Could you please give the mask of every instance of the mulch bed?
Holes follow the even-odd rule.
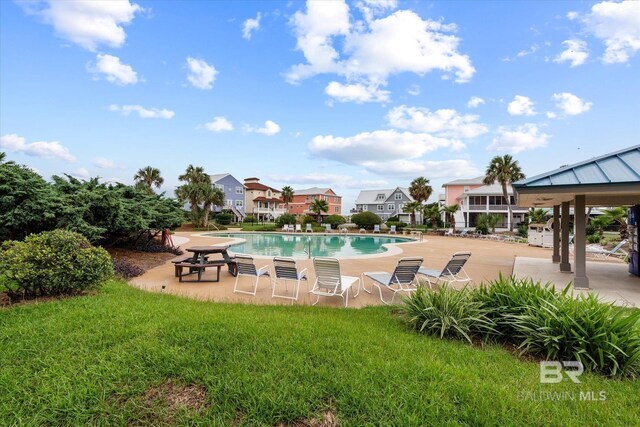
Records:
[[[124,261],[137,266],[146,271],[163,264],[172,259],[176,258],[176,254],[165,252],[144,252],[130,249],[114,248],[108,248],[107,250],[112,258]]]

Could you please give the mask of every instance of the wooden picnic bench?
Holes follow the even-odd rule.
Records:
[[[175,277],[178,277],[180,282],[194,281],[203,282],[218,282],[220,278],[220,271],[223,266],[227,265],[229,273],[235,277],[237,274],[237,264],[234,258],[230,257],[227,251],[228,246],[221,245],[219,246],[202,246],[187,248],[186,250],[193,253],[193,256],[183,258],[173,261],[175,270],[174,273]],[[203,280],[202,277],[207,268],[216,268],[216,280]],[[215,260],[209,260],[209,254],[221,254],[223,258]],[[184,276],[192,275],[197,273],[197,280],[183,280]]]

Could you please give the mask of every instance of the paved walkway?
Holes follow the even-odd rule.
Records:
[[[341,261],[342,274],[356,276],[366,271],[393,271],[398,259],[404,256],[424,256],[424,266],[441,270],[454,252],[463,251],[471,251],[472,255],[465,269],[476,283],[497,278],[499,274],[508,275],[512,274],[515,256],[546,258],[550,257],[550,250],[529,246],[525,244],[506,243],[480,239],[436,236],[425,236],[423,242],[399,245],[403,252],[397,255],[364,259],[351,259]],[[291,304],[289,300],[271,298],[271,287],[266,278],[262,279],[255,297],[233,293],[234,278],[223,269],[220,283],[180,283],[174,276],[174,269],[170,261],[132,280],[133,286],[152,291],[160,291],[162,285],[166,286],[165,292],[206,300],[263,304]],[[213,245],[228,242],[229,238],[209,238],[186,232],[179,232],[172,237],[175,243],[179,237],[190,239],[182,248],[199,245]],[[357,307],[376,304],[381,304],[379,294],[370,294],[363,292],[355,299],[350,298],[349,307]],[[300,268],[307,268],[309,272],[310,287],[315,279],[311,260],[303,260],[299,262]],[[300,299],[296,304],[311,304],[304,282],[301,287]],[[341,302],[340,298],[321,298],[320,305],[340,306]],[[272,265],[271,260],[257,259],[256,266]],[[249,278],[242,278],[241,284],[249,285]],[[372,287],[367,281],[367,289]],[[385,295],[385,299],[390,297],[390,293]]]
[[[628,273],[628,264],[616,259],[611,259],[607,261],[588,261],[586,265],[587,275],[590,282],[590,290],[573,290],[574,295],[589,293],[596,293],[605,301],[613,302],[617,305],[633,307],[640,307],[640,278]],[[545,283],[550,282],[554,283],[557,289],[562,289],[573,280],[573,274],[560,272],[558,264],[553,264],[549,258],[543,259],[518,256],[515,261],[513,274],[517,277],[523,278],[530,277]]]

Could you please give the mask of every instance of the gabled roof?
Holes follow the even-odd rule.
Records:
[[[513,183],[515,188],[548,187],[570,185],[599,184],[610,184],[640,182],[640,144],[625,149],[561,168]]]
[[[364,190],[360,192],[354,204],[367,204],[386,203],[393,194],[399,189],[403,194],[411,200],[413,200],[409,193],[407,188],[397,187],[392,189],[370,190]],[[384,194],[385,197],[384,200],[376,198],[380,194]]]
[[[320,195],[318,194],[326,195],[327,193],[336,194],[329,188],[311,187],[313,188],[303,189],[298,189],[294,190],[294,195]]]
[[[259,201],[260,202],[268,202],[279,203],[283,203],[283,200],[278,198],[269,198],[261,196],[260,197],[254,198],[253,201],[255,202]]]
[[[221,173],[223,174],[218,174],[210,175],[211,182],[215,184],[215,183],[224,178],[230,175],[230,173]]]
[[[245,186],[247,190],[257,190],[264,191],[271,190],[271,191],[280,193],[282,191],[257,182],[252,182],[246,183],[245,181]]]
[[[468,179],[460,179],[452,181],[445,183],[442,185],[443,187],[453,185],[483,185],[484,176],[479,176],[481,177],[477,177]]]

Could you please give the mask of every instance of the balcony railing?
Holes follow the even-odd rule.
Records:
[[[489,211],[505,211],[505,213],[508,209],[508,205],[489,205],[488,208]],[[487,209],[487,205],[469,205],[468,209],[470,210],[468,211],[486,211]],[[520,209],[514,204],[510,207],[514,210]]]
[[[286,210],[282,208],[259,208],[257,207],[253,209],[253,213],[261,213],[278,214],[282,214],[286,212]]]

